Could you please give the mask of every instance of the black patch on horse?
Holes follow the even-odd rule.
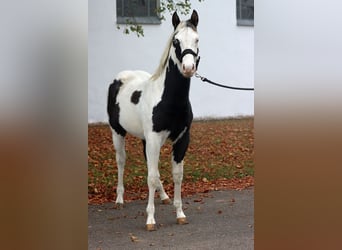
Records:
[[[197,29],[194,25],[194,24],[191,23],[191,20],[187,20],[189,21],[186,21],[186,27],[190,27],[191,28],[195,31],[197,31]]]
[[[134,104],[138,104],[142,91],[134,91],[132,94],[131,98],[131,102]]]
[[[174,146],[174,158],[178,163],[183,159],[189,142],[189,131],[193,117],[191,105],[189,100],[190,78],[186,78],[179,72],[178,68],[170,57],[169,61],[164,84],[164,91],[161,100],[153,109],[152,115],[153,127],[153,131],[158,132],[165,131],[170,131],[169,138],[174,142],[187,126],[187,129],[182,137],[177,142]]]
[[[177,58],[179,61],[180,62],[182,62],[182,54],[179,40],[175,38],[173,40],[173,45],[175,49],[175,53]]]
[[[187,150],[190,140],[190,135],[189,128],[184,135],[173,145],[173,159],[176,163],[180,163],[183,159]]]
[[[117,95],[122,84],[123,83],[119,80],[115,79],[111,85],[109,87],[108,93],[107,112],[109,116],[109,120],[110,126],[114,129],[116,133],[122,136],[126,136],[126,131],[119,123],[119,119],[120,109],[119,105],[116,101]]]
[[[147,161],[146,147],[146,140],[142,140],[143,146],[143,151],[145,160]]]

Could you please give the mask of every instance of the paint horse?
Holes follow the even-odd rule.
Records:
[[[148,200],[146,230],[151,231],[156,230],[154,199],[155,191],[157,190],[163,203],[170,203],[170,199],[163,189],[158,168],[160,149],[167,139],[171,139],[173,148],[172,157],[172,172],[174,183],[174,202],[178,224],[188,224],[186,217],[182,209],[181,190],[181,185],[183,177],[183,159],[189,144],[190,136],[189,132],[193,117],[191,105],[189,99],[190,79],[196,72],[199,60],[199,52],[198,45],[199,37],[197,32],[198,18],[198,13],[194,10],[189,20],[181,22],[176,12],[172,16],[174,31],[168,42],[156,72],[152,75],[142,71],[121,71],[109,87],[107,109],[109,117],[109,122],[112,129],[113,141],[116,152],[116,159],[118,170],[118,180],[116,206],[120,208],[123,204],[123,195],[124,191],[123,180],[124,167],[126,158],[124,138],[127,132],[141,139],[144,147],[144,154],[147,161],[148,173],[147,181],[149,190]]]

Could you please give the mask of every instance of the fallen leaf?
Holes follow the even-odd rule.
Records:
[[[137,242],[138,241],[138,237],[137,237],[132,234],[130,236],[132,242]]]
[[[241,190],[254,185],[254,138],[254,117],[250,118],[196,121],[191,125],[191,141],[185,158],[184,177],[182,185],[182,198],[191,196],[195,194],[208,192],[216,190]],[[88,124],[88,204],[102,204],[106,202],[115,202],[117,185],[117,170],[110,126],[106,124]],[[147,171],[141,140],[127,134],[125,142],[127,155],[125,173],[124,172],[125,192],[124,197],[125,203],[135,200],[146,200],[148,196]],[[168,142],[162,147],[160,154],[160,173],[164,188],[168,195],[173,198],[174,185],[172,179],[172,170],[169,163],[172,150],[172,143]]]

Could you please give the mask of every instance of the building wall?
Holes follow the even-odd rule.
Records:
[[[122,30],[116,29],[116,0],[89,0],[88,64],[88,122],[107,122],[106,106],[108,86],[119,72],[123,70],[144,70],[152,74],[157,67],[162,53],[165,47],[166,42],[173,30],[170,17],[160,25],[144,25],[144,37],[137,38],[135,34],[127,35],[122,34]],[[200,36],[199,44],[201,60],[198,71],[202,75],[216,82],[244,87],[254,87],[254,27],[236,26],[235,0],[220,0],[212,1],[206,0],[200,3],[193,0],[192,7],[197,10],[199,17],[198,31]],[[193,77],[191,84],[190,97],[195,117],[228,117],[244,115],[254,115],[254,91],[238,91],[219,88],[202,82],[198,79]],[[182,20],[190,17],[180,16]]]

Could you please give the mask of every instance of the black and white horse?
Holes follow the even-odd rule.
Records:
[[[113,141],[116,152],[116,158],[118,170],[118,180],[116,205],[122,207],[124,190],[123,181],[123,175],[126,156],[125,151],[125,142],[124,138],[127,132],[143,140],[145,157],[147,161],[148,173],[147,181],[149,190],[146,227],[148,231],[156,229],[154,214],[155,210],[154,203],[154,194],[158,189],[162,203],[171,203],[161,184],[158,166],[160,150],[166,139],[170,139],[173,145],[172,160],[172,171],[174,183],[174,204],[176,208],[177,224],[187,224],[186,217],[182,209],[181,190],[181,185],[183,177],[183,159],[189,144],[189,132],[193,117],[191,105],[189,99],[190,79],[196,71],[199,60],[198,51],[198,45],[199,37],[197,32],[198,18],[198,13],[194,10],[189,20],[181,22],[176,12],[172,15],[172,23],[174,27],[174,31],[169,39],[158,68],[153,75],[140,71],[126,71],[120,72],[114,81],[109,87],[107,109],[109,117],[109,122],[112,129]]]

